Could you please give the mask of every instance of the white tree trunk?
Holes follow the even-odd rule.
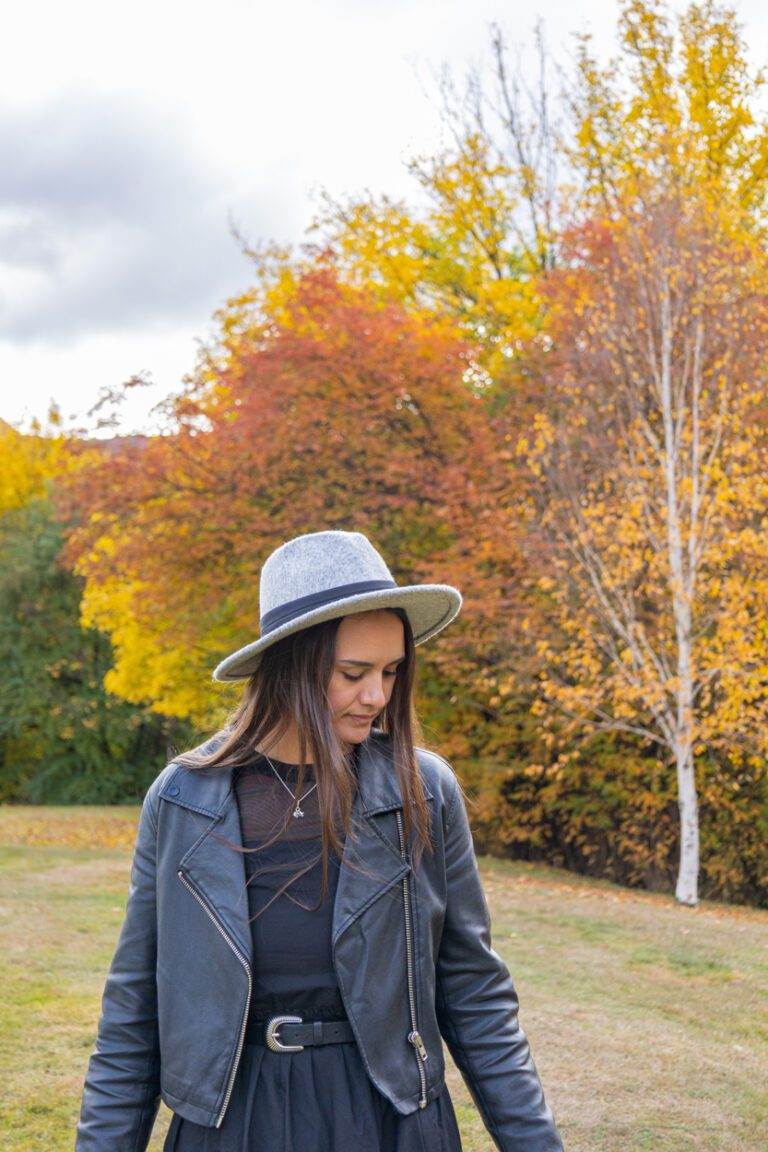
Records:
[[[690,464],[686,471],[684,458],[685,450],[680,434],[679,407],[685,408],[682,398],[676,397],[672,379],[672,355],[673,333],[669,283],[665,273],[661,293],[661,345],[660,404],[664,430],[664,454],[668,558],[670,574],[670,591],[677,648],[677,675],[674,749],[677,769],[678,801],[680,816],[680,850],[676,897],[682,903],[690,905],[698,903],[699,838],[698,811],[693,758],[693,713],[692,618],[693,595],[696,581],[695,546],[698,525],[696,499],[699,483],[698,435],[699,403],[698,358],[699,344],[697,340],[691,410],[693,432]],[[687,472],[691,479],[693,495],[690,526],[691,549],[686,550],[682,527],[681,479]]]
[[[678,876],[675,895],[678,901],[687,905],[696,905],[698,901],[699,845],[698,807],[694,775],[693,758],[690,747],[680,747],[677,759],[677,773],[680,819],[680,852]]]

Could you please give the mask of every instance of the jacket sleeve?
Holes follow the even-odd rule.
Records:
[[[563,1152],[563,1145],[544,1094],[525,1034],[518,1022],[518,997],[506,964],[491,945],[490,915],[480,878],[467,814],[458,780],[453,776],[455,791],[446,816],[445,849],[447,905],[436,969],[436,1009],[440,1030],[486,1126],[500,1152]]]
[[[89,1057],[76,1133],[75,1152],[145,1152],[160,1104],[160,1065],[157,1014],[156,963],[156,893],[155,886],[158,780],[151,785],[143,801],[134,850],[125,916],[104,988],[95,1049]]]

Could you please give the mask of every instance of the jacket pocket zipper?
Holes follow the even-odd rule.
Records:
[[[413,949],[409,875],[405,875],[402,881],[406,939],[406,952],[409,1000],[412,1029],[408,1036],[408,1040],[414,1047],[420,1079],[421,1093],[418,1106],[423,1109],[426,1105],[426,1074],[423,1066],[429,1057],[417,1025],[413,969]],[[406,860],[401,810],[396,810],[401,857]]]
[[[220,1127],[226,1113],[232,1092],[235,1078],[241,1055],[245,1036],[252,990],[252,976],[250,966],[248,961],[226,931],[203,897],[185,876],[180,868],[177,873],[182,882],[200,904],[245,969],[248,979],[248,990],[245,1008],[242,1020],[238,1045],[223,1105],[216,1122],[216,1128]]]

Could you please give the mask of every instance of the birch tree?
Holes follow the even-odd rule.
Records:
[[[538,639],[543,695],[536,708],[547,718],[554,704],[577,726],[625,732],[660,748],[676,770],[680,819],[680,847],[676,897],[683,905],[698,903],[699,841],[696,758],[715,749],[762,770],[768,749],[768,460],[765,416],[766,268],[756,240],[734,236],[726,213],[690,196],[658,195],[658,188],[613,220],[588,223],[565,238],[568,268],[554,271],[548,284],[553,342],[547,371],[552,407],[538,417],[534,433],[520,437],[518,447],[540,479],[540,529],[551,550],[550,573],[540,581],[552,604],[553,638]]]

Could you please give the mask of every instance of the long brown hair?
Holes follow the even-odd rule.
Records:
[[[357,781],[353,764],[354,745],[348,750],[334,730],[326,693],[334,666],[336,635],[342,616],[307,627],[274,643],[263,652],[257,670],[247,679],[241,700],[219,735],[224,737],[212,753],[190,750],[174,757],[174,762],[189,768],[236,767],[251,764],[263,739],[273,733],[278,741],[293,718],[298,729],[300,750],[296,794],[302,795],[306,765],[314,764],[322,835],[322,902],[328,890],[328,854],[331,849],[341,858],[343,847],[337,828],[340,823],[346,837],[352,834],[351,815]],[[415,828],[412,865],[415,869],[424,851],[435,852],[430,835],[430,817],[414,749],[424,738],[414,705],[416,662],[412,629],[406,612],[399,608],[386,608],[401,619],[404,626],[405,658],[399,666],[390,698],[377,719],[376,726],[389,735],[392,761],[403,801],[403,819],[406,844]],[[260,848],[280,837],[282,828]],[[281,891],[297,878],[291,876]],[[242,847],[243,852],[257,851]]]

